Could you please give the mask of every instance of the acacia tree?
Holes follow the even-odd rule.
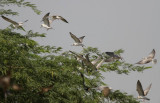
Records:
[[[102,82],[103,75],[102,77],[101,72],[105,72],[112,71],[117,72],[117,74],[128,74],[132,71],[136,71],[141,72],[149,67],[133,66],[133,65],[120,60],[115,60],[111,62],[105,62],[98,70],[94,69],[94,65],[87,65],[83,61],[78,61],[75,58],[76,55],[88,55],[89,53],[88,59],[91,61],[99,57],[100,56],[106,60],[110,57],[103,53],[102,53],[96,48],[89,47],[84,49],[79,53],[74,52],[72,53],[68,51],[63,52],[61,47],[50,46],[46,46],[40,45],[35,41],[31,38],[38,37],[45,37],[45,34],[35,33],[31,30],[24,33],[26,34],[15,33],[13,28],[9,27],[5,29],[0,29],[0,82],[0,102],[15,103],[13,102],[20,103],[88,103],[109,102],[122,103],[139,103],[133,96],[123,93],[118,90],[113,91],[106,97],[100,92],[92,88],[106,84]],[[1,0],[1,6],[11,5],[24,6],[31,7],[38,15],[40,12],[35,5],[30,3],[23,0]],[[17,15],[18,13],[11,10],[7,10],[1,9],[0,14],[3,15]],[[117,54],[123,53],[123,50],[118,50],[114,52]],[[3,78],[8,78],[8,82],[7,80]]]

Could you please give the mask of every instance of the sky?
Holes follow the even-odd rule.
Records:
[[[160,32],[160,11],[160,0],[28,0],[37,5],[37,7],[43,12],[39,15],[37,15],[29,8],[21,8],[14,6],[8,6],[4,8],[10,8],[20,13],[19,16],[8,16],[8,18],[12,18],[12,20],[19,21],[30,20],[23,26],[27,30],[33,30],[34,32],[47,33],[46,38],[36,38],[35,40],[44,45],[48,45],[62,47],[64,51],[72,50],[78,52],[79,52],[84,48],[80,47],[74,47],[70,45],[75,41],[70,37],[69,32],[71,32],[78,37],[82,36],[86,36],[84,39],[84,44],[87,46],[96,47],[102,52],[110,51],[114,51],[122,48],[125,52],[121,55],[127,63],[131,63],[133,64],[137,62],[148,55],[154,48],[156,52],[155,58],[159,61],[154,65],[150,63],[145,66],[152,66],[153,68],[144,71],[140,73],[138,72],[132,72],[128,75],[120,75],[113,72],[102,73],[104,77],[104,82],[115,90],[119,89],[120,90],[136,97],[138,96],[136,89],[137,80],[140,80],[144,89],[148,87],[151,82],[152,84],[151,89],[147,97],[151,99],[149,103],[160,103],[159,93],[160,89],[158,89],[160,86],[159,77],[160,79],[160,62],[159,64],[160,56],[160,48],[159,44]],[[48,31],[44,28],[40,28],[42,17],[50,11],[50,15],[60,15],[66,19],[70,23],[68,24],[61,21],[55,21],[52,25],[53,29]],[[7,22],[0,18],[0,26],[2,29],[7,27],[10,23]]]

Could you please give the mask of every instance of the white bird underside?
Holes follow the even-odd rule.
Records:
[[[79,38],[78,38],[73,34],[70,32],[70,34],[71,38],[76,42],[72,44],[74,45],[72,46],[82,46],[83,48],[84,44],[82,44],[83,40],[85,36],[83,36]]]
[[[45,23],[41,24],[41,27],[43,27],[47,29],[48,30],[53,28],[50,26],[49,15],[51,13],[47,13],[42,19],[42,21]]]

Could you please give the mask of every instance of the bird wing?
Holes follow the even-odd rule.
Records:
[[[155,55],[155,51],[154,48],[147,58],[153,59]]]
[[[103,59],[99,62],[101,63],[98,63],[96,67],[97,69],[101,67],[100,66],[105,62],[105,59]]]
[[[144,91],[144,92],[145,97],[148,93],[152,85],[151,83]]]
[[[70,36],[73,38],[76,43],[81,43],[79,39],[73,34],[70,32]]]
[[[3,19],[15,25],[18,25],[18,23],[4,16],[1,16]]]
[[[48,18],[47,18],[42,21],[44,21],[44,25],[45,23],[49,28],[50,26],[50,22]]]
[[[150,62],[151,60],[147,58],[143,58],[143,59],[136,63],[137,64],[145,64]]]
[[[106,54],[112,57],[114,57],[114,52],[105,52]]]
[[[94,66],[101,58],[100,55],[99,57],[91,62]]]
[[[45,24],[49,27],[50,27],[49,16],[50,13],[47,13],[42,19],[42,20],[44,23]]]
[[[42,19],[43,22],[46,18],[50,17],[49,16],[50,12],[48,12]]]
[[[137,84],[137,89],[136,89],[138,93],[140,96],[144,96],[144,92],[140,81],[138,79]]]
[[[80,41],[82,43],[85,36],[80,37],[78,38]]]
[[[59,16],[61,20],[67,23],[69,22],[61,16]]]

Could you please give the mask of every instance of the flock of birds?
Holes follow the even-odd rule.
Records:
[[[102,58],[100,57],[92,61],[90,61],[88,56],[87,54],[84,58],[83,55],[78,54],[72,51],[69,51],[77,57],[77,60],[81,60],[85,63],[84,64],[94,68],[96,71],[103,63],[104,62],[112,62],[112,61],[121,59],[122,61],[122,57],[118,55],[113,52],[104,52],[111,58],[107,59],[102,59],[97,65],[97,62]],[[49,16],[50,13],[48,13],[42,18],[43,24],[40,26],[46,28],[47,30],[52,29],[51,24],[54,20],[62,20],[63,22],[68,23],[68,21],[61,16],[56,15],[52,16]],[[138,99],[149,100],[151,100],[150,99],[146,97],[150,89],[152,84],[149,85],[147,89],[143,90],[143,88],[140,81],[138,79],[137,84],[137,89],[138,95],[139,93]],[[152,62],[154,64],[155,64],[157,63],[157,59],[154,59],[155,55],[155,50],[153,49],[149,55],[147,57],[143,58],[138,62],[135,64],[146,64]],[[74,46],[80,46],[84,47],[85,45],[82,43],[85,36],[79,37],[79,38],[75,36],[75,35],[70,32],[69,33],[71,37],[71,38],[76,42],[71,45]],[[22,28],[23,24],[29,20],[25,20],[24,22],[17,22],[10,19],[2,15],[1,17],[5,20],[13,24],[13,27],[18,28]],[[111,88],[106,86],[100,86],[98,87],[92,89],[94,89],[102,91],[103,95],[107,97],[111,90]],[[8,76],[4,76],[0,78],[0,85],[8,85],[8,84],[10,81],[10,75]],[[43,87],[41,92],[43,93],[48,91],[54,86],[50,86],[45,88],[44,89]],[[13,85],[13,89],[17,90],[20,89],[18,85]],[[82,74],[80,75],[83,77],[85,77]]]

